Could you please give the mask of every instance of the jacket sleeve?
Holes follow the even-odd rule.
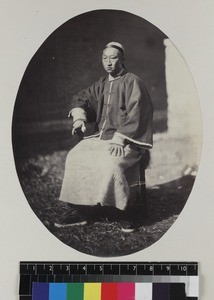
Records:
[[[96,103],[99,97],[99,86],[100,86],[99,82],[100,81],[96,82],[89,87],[81,91],[77,94],[73,96],[70,109],[69,116],[72,116],[72,112],[73,112],[75,108],[80,108],[84,110],[86,116],[86,120],[89,122],[93,122],[96,121],[96,107],[97,107]]]
[[[126,85],[125,88],[125,99],[126,113],[125,118],[123,118],[119,126],[115,135],[118,136],[145,148],[152,148],[152,128],[153,106],[150,97],[146,88],[144,84],[140,78],[136,77],[132,77]]]

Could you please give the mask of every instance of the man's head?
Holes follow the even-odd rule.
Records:
[[[124,50],[123,46],[119,43],[115,42],[110,42],[112,43],[108,43],[103,51],[102,60],[103,66],[106,71],[114,77],[115,76],[117,76],[124,67],[124,58],[125,60],[124,54]]]

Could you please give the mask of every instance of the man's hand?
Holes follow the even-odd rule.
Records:
[[[72,131],[72,135],[74,135],[76,133],[77,129],[79,129],[83,132],[84,132],[86,131],[85,122],[81,120],[78,120],[74,122]]]
[[[109,147],[110,155],[112,155],[116,156],[121,157],[125,155],[125,151],[123,146],[115,144],[111,144],[110,149]]]

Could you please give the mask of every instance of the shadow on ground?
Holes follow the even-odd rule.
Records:
[[[60,221],[69,211],[69,206],[65,203],[58,201],[63,175],[66,151],[59,151],[52,154],[44,156],[40,155],[30,159],[21,162],[17,166],[17,170],[24,193],[32,209],[48,230],[64,243],[81,252],[96,256],[117,256],[130,254],[139,251],[148,247],[157,241],[162,237],[175,221],[182,210],[187,200],[192,188],[195,178],[193,175],[184,176],[173,181],[152,187],[147,190],[148,208],[148,215],[145,220],[144,225],[135,232],[127,234],[121,231],[121,221],[103,219],[86,226],[77,226],[57,229],[51,226],[52,223]]]

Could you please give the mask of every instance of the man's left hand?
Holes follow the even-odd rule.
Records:
[[[125,155],[125,151],[123,146],[115,144],[111,144],[110,149],[109,147],[110,155],[112,155],[116,156],[121,157]]]

